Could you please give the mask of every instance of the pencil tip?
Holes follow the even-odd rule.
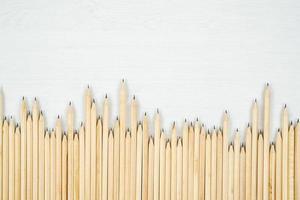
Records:
[[[284,104],[284,108],[287,108],[287,104]]]
[[[199,122],[199,118],[197,116],[196,121]]]
[[[38,98],[34,97],[34,101],[37,101],[37,99]]]
[[[60,119],[60,116],[58,114],[57,118]]]
[[[225,114],[228,114],[228,112],[229,111],[225,110]]]
[[[108,97],[107,92],[105,95],[106,100]]]
[[[255,98],[254,102],[257,103],[257,99]]]
[[[69,106],[73,105],[72,104],[70,100],[69,102]]]
[[[118,115],[116,118],[117,122],[119,119]]]
[[[136,98],[134,94],[133,96],[133,100],[137,99]]]
[[[159,114],[159,110],[158,107],[156,111],[157,113],[158,114]]]
[[[248,121],[247,127],[249,128],[250,127],[250,123]]]
[[[184,120],[185,124],[187,121],[186,117]]]
[[[90,87],[89,83],[87,86],[88,90]]]
[[[147,113],[145,111],[144,116],[147,116]]]
[[[266,86],[269,87],[269,82],[268,83],[267,81]]]
[[[122,83],[126,82],[125,81],[124,77],[122,80]]]
[[[81,122],[80,124],[81,128],[83,126],[83,122]]]

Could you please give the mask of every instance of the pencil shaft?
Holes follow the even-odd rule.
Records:
[[[166,155],[165,172],[165,195],[164,199],[167,200],[171,200],[171,148],[169,140],[166,145]]]
[[[151,138],[149,139],[148,158],[149,158],[148,163],[148,194],[147,198],[152,200],[154,197],[154,178],[153,173],[154,175],[154,143],[153,138]]]
[[[211,199],[216,199],[217,191],[217,172],[217,168],[216,170],[217,164],[217,136],[215,131],[214,129],[211,138]]]
[[[165,148],[166,144],[165,137],[165,133],[162,132],[161,134],[160,143],[160,161],[159,172],[160,176],[159,181],[159,199],[164,199],[165,197],[165,160],[166,156],[165,151],[166,153]]]
[[[50,195],[51,200],[55,200],[56,198],[56,140],[55,133],[54,129],[51,133],[50,140],[50,168]]]
[[[80,196],[79,191],[80,184],[79,171],[79,161],[80,157],[79,142],[79,135],[76,133],[74,137],[74,148],[73,152],[74,152],[74,184],[74,200],[79,200]]]
[[[15,185],[14,184],[15,189],[15,193],[14,195],[16,200],[20,200],[21,198],[21,138],[20,131],[19,127],[17,127],[15,133],[15,173],[14,171],[15,177],[15,181],[14,179]]]
[[[135,199],[138,200],[142,198],[142,147],[143,143],[142,130],[142,125],[140,124],[138,125],[137,138],[137,150],[136,167],[136,178]]]
[[[14,186],[15,171],[14,166],[15,168],[15,157],[14,159],[15,150],[14,152],[15,146],[14,148],[15,142],[15,135],[14,131],[15,127],[14,122],[11,117],[9,124],[9,160],[9,184],[8,189],[9,187],[9,192],[8,199],[13,199],[15,198],[14,193]]]
[[[118,200],[119,198],[119,170],[120,166],[119,164],[120,156],[119,158],[120,150],[120,135],[119,124],[119,120],[117,119],[115,123],[114,130],[113,129],[114,135],[114,145],[113,143],[114,148],[113,153],[114,153],[113,168],[113,177],[114,175],[113,182],[114,183],[113,186],[114,200]]]
[[[96,169],[97,167],[96,162],[97,158],[96,151],[97,141],[96,139],[97,127],[96,104],[95,102],[92,103],[91,112],[91,173],[90,171],[91,175],[91,199],[94,200],[96,199],[96,177],[97,179],[96,173]]]
[[[20,120],[21,126],[21,200],[26,200],[27,196],[26,191],[27,193],[26,183],[27,185],[27,142],[26,144],[27,136],[26,132],[27,114],[27,108],[26,103],[24,98],[23,97],[21,104]],[[39,155],[39,162],[41,162],[41,159]],[[39,143],[39,149],[40,147],[41,149],[40,145]],[[39,152],[41,152],[40,149],[39,150]]]
[[[210,200],[211,198],[211,137],[212,136],[208,135],[206,137],[206,143],[205,148],[206,146],[205,154],[206,152],[205,159],[205,198],[206,200]]]
[[[187,200],[188,198],[188,166],[189,156],[188,147],[189,141],[188,137],[189,137],[188,131],[188,127],[187,122],[185,122],[183,130],[183,136],[182,140],[183,144],[182,149],[182,163],[183,161],[182,168],[183,168],[182,175],[182,198],[183,200]]]
[[[39,194],[39,199],[43,199],[45,195],[44,196],[45,188],[44,186],[45,182],[45,149],[44,145],[45,141],[44,134],[45,136],[44,125],[44,118],[42,114],[41,113],[39,120],[39,189],[38,196]],[[23,195],[22,190],[21,188],[21,196]],[[22,136],[22,131],[21,133],[21,138]],[[21,146],[22,148],[22,143]],[[22,177],[22,174],[21,175]],[[25,175],[26,177],[26,174]],[[26,200],[26,197],[25,198]]]
[[[221,200],[222,198],[222,161],[223,147],[222,149],[223,143],[223,138],[220,129],[217,138],[217,191],[216,198],[217,200]]]
[[[9,137],[8,124],[7,120],[5,120],[3,126],[3,192],[2,196],[4,200],[9,198],[9,178]]]
[[[32,151],[32,118],[30,114],[27,118],[27,126],[26,124],[27,130],[26,132],[27,136],[27,199],[32,199],[32,172],[33,168]]]
[[[33,165],[32,184],[32,194],[33,200],[37,200],[38,198],[38,180],[39,182],[38,175],[38,169],[39,171],[38,165],[39,147],[38,148],[39,134],[38,128],[39,114],[39,108],[37,100],[35,99],[33,103],[32,114],[32,145],[33,145],[32,149],[33,153],[32,155]]]
[[[102,195],[102,199],[107,199],[108,190],[107,192],[108,184],[107,186],[108,176],[108,116],[108,101],[107,96],[104,101],[103,108],[103,134],[102,159],[102,189],[101,191]]]
[[[114,163],[113,156],[109,156],[108,159],[108,198],[106,199],[111,200],[113,200],[114,196],[113,185],[114,185],[113,172],[114,166],[113,168]],[[108,153],[109,155],[113,155],[114,151],[113,141],[114,139],[112,129],[109,134],[108,143]]]
[[[269,160],[270,158],[270,165],[269,163],[270,168],[269,173],[270,171],[269,178],[270,187],[269,192],[269,196],[270,200],[275,200],[275,193],[276,195],[275,190],[276,190],[275,185],[276,177],[275,179],[276,173],[276,157],[275,146],[273,145],[271,145]]]
[[[99,118],[97,124],[97,138],[96,136],[97,142],[97,199],[101,199],[102,195],[101,191],[102,189],[102,123],[101,118]],[[80,175],[83,176],[84,176],[84,172]],[[85,186],[80,186],[83,187]],[[81,170],[83,170],[82,168]]]
[[[194,185],[193,187],[194,179],[194,132],[192,124],[191,124],[189,128],[188,145],[188,199],[193,199],[193,197],[194,191],[193,193]]]
[[[298,121],[295,130],[295,199],[298,200],[300,199],[300,124]]]
[[[199,196],[200,200],[204,200],[205,198],[205,172],[206,154],[206,134],[204,128],[204,127],[201,128],[200,139],[200,159],[199,170],[200,168],[199,177]]]
[[[269,146],[270,118],[270,90],[268,85],[267,85],[264,91],[264,123],[264,143],[263,163],[263,199],[265,200],[269,200],[269,148],[270,150]]]
[[[142,178],[142,199],[148,200],[148,170],[149,154],[148,152],[149,148],[148,143],[149,145],[148,125],[148,119],[146,115],[146,113],[143,120],[143,155],[142,157],[143,161],[142,167],[143,165]],[[152,167],[153,169],[153,166]]]
[[[183,159],[182,148],[182,140],[180,137],[177,142],[177,161],[176,178],[177,178],[176,181],[177,188],[176,193],[177,200],[181,200],[182,198],[182,172],[183,174],[182,168],[183,162],[182,164]]]
[[[257,155],[258,153],[257,159],[258,163],[257,161],[257,198],[255,199],[259,200],[262,200],[263,198],[263,147],[263,139],[262,134],[260,134],[258,140],[258,150]]]
[[[130,167],[131,165],[131,169],[130,176],[131,174],[130,189],[130,199],[135,199],[136,195],[136,170],[137,150],[137,106],[136,102],[135,97],[134,97],[131,103],[131,113],[130,111],[131,117],[131,162]]]
[[[67,141],[67,137],[64,133],[62,140],[62,200],[67,200],[68,198],[68,193],[67,189],[68,187],[67,178],[67,165],[68,163],[67,158],[68,146]]]
[[[280,132],[277,133],[276,146],[276,178],[275,176],[276,182],[276,199],[281,199],[282,197],[282,140]]]

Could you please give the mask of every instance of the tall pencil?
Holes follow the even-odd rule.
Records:
[[[15,181],[14,189],[15,187],[15,193],[14,195],[16,200],[20,200],[21,198],[21,140],[20,129],[18,125],[17,126],[15,132],[15,166],[15,170],[14,175],[15,173],[15,178],[14,183]]]
[[[42,112],[40,112],[39,123],[39,189],[38,196],[39,194],[39,199],[43,199],[45,195],[45,186],[44,188],[45,181],[44,183],[45,177],[45,149],[44,145],[45,133],[45,127],[44,129],[45,124],[44,117]],[[21,196],[25,193],[22,193],[22,188],[23,184],[22,184],[21,189]],[[21,127],[21,137],[23,137],[22,134],[22,124]],[[22,173],[21,175],[21,180],[22,178]],[[26,183],[24,183],[25,187],[26,185]],[[22,149],[22,145],[21,143],[21,147]],[[26,178],[26,174],[25,172],[25,176]],[[26,199],[26,197],[23,198]],[[25,142],[26,144],[26,139]],[[22,150],[21,153],[22,155]],[[20,139],[22,140],[22,138]],[[22,143],[22,141],[20,142]],[[22,157],[20,158],[22,159]],[[20,161],[22,162],[22,160]],[[25,192],[26,194],[26,191]]]
[[[264,90],[264,122],[263,120],[264,128],[263,130],[264,134],[264,144],[263,163],[264,161],[263,168],[263,200],[269,200],[269,151],[270,147],[269,144],[270,124],[270,90],[268,82]]]
[[[80,193],[79,195],[80,180],[79,175],[80,177],[79,168],[80,151],[79,148],[79,136],[77,132],[75,132],[74,137],[74,146],[73,150],[74,158],[74,191],[74,200],[78,200],[80,199],[79,197]]]
[[[79,198],[80,200],[84,200],[85,197],[84,190],[85,183],[84,178],[85,177],[84,175],[85,171],[84,166],[85,162],[84,164],[85,149],[84,142],[85,142],[84,137],[85,135],[84,130],[84,126],[82,121],[81,124],[79,131]],[[97,170],[98,168],[98,161],[97,163]],[[98,179],[98,172],[97,174],[97,181]],[[97,133],[97,138],[98,136],[98,131]],[[97,145],[98,143],[98,138],[97,140]],[[97,196],[98,198],[96,199],[99,199],[99,196]],[[97,146],[98,148],[98,145]],[[100,177],[99,178],[100,180]]]
[[[232,143],[229,147],[228,158],[228,166],[229,164],[228,169],[228,200],[233,200],[234,198],[234,153],[233,146]]]
[[[125,131],[126,117],[127,95],[127,90],[126,85],[124,79],[123,79],[121,83],[120,90],[119,98],[120,98],[119,112],[121,113],[119,114],[120,120],[120,159],[119,186],[119,198],[120,200],[125,198],[125,135],[126,129]]]
[[[68,200],[73,200],[74,194],[74,171],[73,167],[74,167],[73,163],[74,159],[73,152],[74,151],[73,148],[74,126],[74,109],[71,102],[69,102],[69,105],[67,109],[67,128],[68,146],[68,168],[67,172],[68,176]]]
[[[2,156],[3,150],[3,117],[4,101],[2,87],[0,89],[0,148],[1,152],[0,161],[0,199],[2,200],[3,188],[3,154]]]
[[[257,143],[258,119],[258,108],[257,101],[255,100],[252,107],[252,144],[251,151],[252,149],[251,158],[251,181],[251,198],[252,200],[256,200],[257,196],[256,193],[257,195]]]
[[[131,122],[131,165],[131,169],[130,176],[131,174],[130,189],[130,199],[135,199],[136,193],[135,188],[136,190],[136,164],[137,142],[137,103],[135,97],[134,95],[131,104],[131,113],[130,111],[131,118],[130,124]]]
[[[188,130],[188,125],[186,119],[183,126],[182,140],[183,144],[182,149],[182,163],[183,161],[182,168],[183,172],[182,173],[182,198],[183,200],[187,200],[188,198],[188,163],[189,157],[188,146],[189,142],[188,137],[189,137]]]
[[[15,126],[14,121],[11,116],[9,123],[9,134],[8,132],[9,138],[9,174],[9,184],[8,189],[9,187],[9,192],[8,199],[14,199],[14,187],[15,169],[14,171],[15,163],[14,153],[15,137]]]
[[[240,198],[240,181],[239,183],[240,178],[239,175],[240,177],[239,171],[240,173],[240,136],[238,130],[236,130],[236,132],[234,140],[234,200],[239,200]]]
[[[166,154],[165,171],[165,195],[164,199],[167,200],[171,200],[171,147],[169,139],[166,144]]]
[[[96,136],[97,130],[96,131],[97,122],[97,118],[96,114],[97,110],[95,101],[93,100],[91,108],[91,147],[91,186],[91,199],[94,200],[96,199],[96,172],[97,164],[96,166],[97,153],[96,149],[97,145],[97,139],[96,141],[97,134]]]
[[[223,200],[227,200],[228,198],[228,193],[227,195],[228,187],[228,135],[229,123],[229,119],[227,111],[225,111],[223,118],[223,171],[222,169],[223,173],[222,183],[223,181],[222,198]]]
[[[217,200],[221,200],[222,198],[222,161],[223,147],[222,149],[223,143],[223,136],[221,131],[219,128],[217,138],[217,191],[216,198]]]
[[[52,129],[50,137],[50,199],[56,199],[56,140],[55,131],[56,130]]]
[[[117,116],[117,118],[114,127],[113,134],[114,132],[114,145],[113,143],[114,148],[113,153],[114,151],[113,159],[114,157],[113,166],[114,169],[113,172],[114,179],[113,184],[114,182],[113,187],[114,200],[118,200],[119,199],[118,195],[119,189],[119,162],[120,156],[119,158],[120,150],[120,137],[119,120]]]
[[[295,147],[294,127],[292,123],[292,121],[289,128],[288,139],[288,199],[293,200],[294,198],[294,191],[295,183],[294,185],[295,175],[295,157],[294,159],[295,151]]]
[[[286,200],[287,198],[288,200],[288,143],[289,145],[288,138],[288,113],[286,105],[285,105],[282,112],[282,116],[281,120],[282,126],[282,199]]]
[[[27,115],[27,107],[26,102],[24,96],[22,99],[20,112],[21,134],[21,200],[26,200],[27,196],[27,186],[26,188],[27,180],[27,137],[26,131]],[[40,156],[39,158],[39,162],[41,162]]]
[[[149,141],[148,124],[148,118],[146,112],[143,119],[143,169],[142,174],[143,172],[142,179],[142,199],[148,200],[148,161],[149,155],[148,151],[149,147],[148,148]],[[153,166],[152,167],[153,169]]]
[[[4,200],[9,198],[9,177],[9,134],[8,121],[9,120],[5,119],[3,125],[3,191],[2,196]]]
[[[30,113],[27,118],[27,126],[26,124],[27,130],[26,132],[27,136],[27,199],[32,199],[32,172],[33,168],[32,163],[33,165],[32,154],[32,116]]]
[[[103,160],[102,167],[102,191],[101,189],[102,195],[102,199],[107,199],[107,189],[108,171],[108,133],[108,129],[109,111],[108,98],[106,94],[103,105],[103,140],[102,149],[103,147],[102,154],[102,162]]]
[[[137,149],[136,166],[136,184],[135,195],[136,193],[135,199],[137,199],[137,200],[142,198],[142,156],[143,142],[142,127],[142,123],[140,122],[138,126],[137,135]]]
[[[272,144],[270,150],[270,157],[269,155],[270,163],[269,165],[270,167],[269,173],[270,171],[269,179],[270,187],[269,192],[269,196],[270,200],[275,200],[275,184],[276,178],[275,180],[276,172],[276,157],[275,146],[276,145]]]
[[[50,171],[51,167],[50,148],[50,134],[47,130],[46,132],[45,137],[45,156],[45,195],[44,199],[47,200],[51,200],[51,190],[50,192],[51,186],[51,182],[50,178],[51,174]]]
[[[205,159],[205,198],[206,200],[210,200],[211,198],[211,134],[207,134],[206,137],[206,143],[205,148],[206,146],[205,154],[206,152]]]
[[[217,159],[217,135],[215,127],[214,126],[211,136],[211,199],[216,199],[217,193]]]
[[[164,199],[165,197],[165,158],[166,142],[164,130],[162,130],[160,140],[160,156],[159,175],[160,173],[159,180],[159,199]]]
[[[108,156],[108,189],[108,200],[113,200],[114,196],[113,187],[114,183],[113,174],[114,167],[112,166],[114,165],[113,160],[114,148],[113,143],[114,145],[114,139],[113,130],[111,129],[109,130],[108,141],[108,154],[111,156]]]
[[[61,200],[62,195],[61,191],[62,183],[61,184],[62,168],[61,150],[62,144],[61,146],[62,136],[62,129],[61,120],[59,116],[58,115],[56,122],[55,130],[56,138],[56,185],[56,200]],[[40,137],[39,139],[41,139]]]
[[[260,133],[258,138],[258,142],[257,149],[258,147],[257,166],[257,195],[256,199],[258,200],[262,200],[263,198],[263,162],[264,164],[263,159],[263,139],[264,141],[262,133]]]
[[[194,194],[193,190],[194,188],[193,184],[194,180],[194,131],[192,123],[191,123],[188,130],[189,131],[188,136],[188,199],[193,199],[193,194]]]
[[[246,198],[246,192],[245,194],[246,189],[245,184],[246,186],[246,181],[245,177],[246,173],[246,157],[245,146],[242,146],[240,152],[240,173],[239,171],[240,175],[240,195],[239,195],[241,200],[245,200]]]
[[[91,178],[91,109],[92,97],[91,90],[88,85],[88,87],[86,89],[84,98],[85,116],[85,170],[85,182],[84,187],[85,199],[90,199],[91,197],[91,186],[90,182]]]
[[[159,111],[157,110],[154,121],[154,175],[153,173],[154,179],[154,200],[158,200],[159,198],[159,175],[160,155],[160,120]]]
[[[97,138],[96,136],[97,144],[97,199],[101,199],[102,195],[101,191],[102,189],[102,120],[100,117],[97,121]],[[84,176],[84,172],[83,174],[80,176]]]
[[[194,173],[193,178],[194,176],[193,184],[194,188],[193,190],[194,194],[193,196],[195,200],[198,200],[199,198],[199,172],[200,172],[199,168],[200,146],[199,148],[200,140],[200,124],[197,118],[194,128]],[[175,182],[176,184],[176,180],[175,178]]]
[[[38,173],[38,169],[39,171],[38,165],[39,151],[38,147],[39,139],[39,131],[38,126],[39,116],[40,110],[39,112],[39,107],[37,99],[35,98],[33,103],[32,112],[32,143],[33,147],[32,148],[33,153],[32,156],[33,163],[32,186],[32,194],[33,200],[37,200],[38,198],[38,180],[39,182]]]
[[[177,177],[176,182],[177,187],[176,190],[176,194],[177,200],[182,200],[182,169],[182,154],[182,147],[183,143],[182,142],[182,138],[178,138],[177,143],[177,166],[176,164],[177,168],[176,177]]]
[[[200,138],[200,156],[199,171],[200,169],[199,176],[199,196],[200,200],[204,200],[205,198],[205,173],[206,153],[205,151],[206,147],[206,135],[204,126],[203,123],[201,127]]]
[[[154,169],[154,143],[153,138],[151,135],[149,139],[149,143],[148,148],[149,146],[148,152],[148,156],[149,160],[148,165],[148,183],[148,190],[147,188],[148,194],[147,199],[152,200],[154,196],[154,187],[153,189],[154,183],[154,175],[153,177]]]
[[[62,139],[62,200],[67,200],[68,198],[68,194],[67,187],[68,189],[67,176],[67,163],[68,165],[67,157],[68,149],[67,136],[64,132]]]
[[[251,200],[251,179],[252,179],[251,175],[252,167],[251,169],[252,157],[252,138],[251,131],[249,123],[246,129],[245,143],[246,145],[246,172],[245,176],[246,182],[245,187],[246,187],[245,191],[246,195],[246,200]]]
[[[130,163],[130,159],[131,153],[130,149],[131,149],[130,143],[131,141],[130,137],[130,132],[128,129],[125,136],[125,148],[126,146],[125,155],[125,200],[130,200],[130,170],[131,172]]]
[[[278,130],[275,147],[276,147],[276,170],[275,168],[276,174],[276,178],[275,176],[276,182],[276,195],[275,199],[282,199],[282,139],[281,135],[280,130]]]
[[[300,200],[300,125],[299,120],[298,118],[297,123],[295,129],[295,198],[296,200]]]

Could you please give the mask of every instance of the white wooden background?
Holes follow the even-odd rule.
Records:
[[[270,82],[272,90],[272,129],[274,133],[280,123],[280,109],[287,103],[292,120],[300,116],[300,1],[240,0],[221,1],[217,0],[208,1],[162,0],[131,0],[127,1],[115,0],[44,0],[40,1],[28,0],[0,0],[0,82],[6,95],[6,114],[12,114],[18,117],[20,99],[24,94],[30,102],[36,95],[47,117],[48,126],[52,127],[57,114],[63,114],[69,99],[75,104],[77,126],[82,119],[82,100],[84,88],[90,84],[99,103],[107,92],[112,101],[112,114],[113,118],[117,115],[118,107],[117,102],[119,81],[124,77],[127,81],[131,97],[136,94],[140,107],[141,113],[146,111],[152,116],[158,107],[163,115],[164,128],[168,129],[174,120],[181,124],[185,117],[191,121],[197,117],[210,128],[214,125],[219,125],[223,111],[228,108],[232,121],[232,129],[238,128],[243,130],[250,118],[250,107],[255,97],[261,103],[264,84]]]

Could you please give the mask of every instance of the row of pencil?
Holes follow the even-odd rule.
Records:
[[[252,106],[251,121],[243,132],[246,140],[242,141],[241,132],[236,129],[232,143],[228,138],[230,133],[229,124],[229,114],[225,111],[220,128],[208,130],[197,120],[190,122],[185,120],[181,129],[174,123],[168,133],[161,128],[159,110],[155,113],[153,126],[155,130],[150,134],[150,125],[147,113],[139,122],[138,115],[138,105],[134,96],[131,101],[127,102],[127,89],[124,81],[121,81],[120,92],[119,117],[111,124],[110,119],[109,99],[106,95],[104,99],[101,117],[97,112],[97,104],[93,99],[91,89],[87,88],[84,95],[85,119],[77,130],[74,126],[74,106],[70,103],[67,109],[66,130],[63,129],[63,120],[58,115],[55,127],[51,130],[46,128],[44,115],[41,111],[37,99],[34,100],[31,111],[29,111],[25,98],[22,99],[20,113],[20,124],[15,124],[13,117],[7,118],[3,116],[3,93],[0,97],[0,200],[32,200],[42,199],[73,200],[93,200],[97,199],[122,200],[144,199],[153,200],[196,200],[200,199],[213,200],[261,200],[300,199],[300,121],[293,123],[288,121],[288,113],[286,105],[282,112],[282,124],[276,136],[276,141],[270,143],[270,89],[268,85],[265,87],[263,101],[263,128],[259,131],[259,115],[258,104],[256,99]],[[130,123],[126,123],[128,115]]]

